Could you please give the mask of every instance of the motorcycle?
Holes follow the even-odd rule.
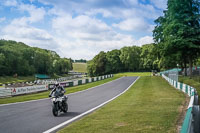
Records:
[[[58,113],[61,112],[67,113],[68,109],[68,104],[67,103],[68,97],[66,96],[62,96],[62,97],[55,95],[54,94],[51,98],[52,104],[52,112],[54,116],[58,116]]]

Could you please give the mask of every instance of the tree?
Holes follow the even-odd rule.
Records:
[[[136,46],[128,47],[124,47],[119,50],[114,49],[116,50],[108,51],[107,53],[103,52],[101,52],[97,55],[90,61],[86,62],[88,63],[87,67],[88,71],[88,74],[91,76],[96,76],[105,74],[121,72],[128,71],[141,71],[139,70],[148,71],[154,69],[160,70],[159,69],[159,58],[160,54],[158,49],[156,45],[152,44],[148,44],[141,47]]]
[[[120,57],[119,57],[121,53],[120,50],[113,50],[106,53],[107,64],[106,62],[106,69],[105,73],[115,73],[120,72],[123,68],[123,66],[120,60]]]
[[[190,70],[190,74],[192,74],[192,68],[193,64],[198,57],[200,53],[200,26],[199,21],[200,23],[199,1],[197,0],[168,0],[168,7],[166,11],[164,11],[164,16],[160,17],[156,20],[155,21],[157,25],[154,30],[153,33],[154,39],[157,44],[161,45],[162,51],[161,55],[164,57],[166,56],[177,57],[173,59],[177,62],[175,63],[184,64],[185,68],[187,66],[185,65],[189,63]]]
[[[0,40],[0,75],[10,75],[10,76],[15,74],[22,75],[32,75],[36,73],[47,74],[53,75],[55,73],[66,73],[70,70],[72,69],[72,62],[66,58],[60,58],[60,57],[56,52],[48,50],[32,47],[28,46],[25,44],[21,42],[9,41],[4,40]],[[61,71],[56,72],[55,68],[54,70],[56,60],[61,60]]]
[[[93,60],[88,62],[88,74],[91,76],[95,76],[104,75],[106,70],[106,62],[107,64],[106,53],[102,51],[100,53],[93,58]]]
[[[0,53],[0,75],[3,75],[6,69],[5,62],[6,61],[5,56],[3,53]]]
[[[158,70],[159,58],[157,48],[155,44],[145,44],[147,45],[143,45],[141,49],[141,53],[140,57],[141,59],[140,64],[140,68],[143,68],[145,70]]]
[[[120,58],[120,59],[122,63],[125,67],[126,70],[131,71],[137,71],[139,68],[140,60],[140,56],[141,48],[136,46],[131,46],[133,47],[124,47],[119,51],[121,51]]]

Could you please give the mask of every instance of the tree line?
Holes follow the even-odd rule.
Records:
[[[80,60],[72,60],[73,63],[87,63],[87,60],[83,59],[78,59]]]
[[[71,59],[63,58],[60,57],[56,52],[44,49],[42,49],[35,47],[31,47],[21,42],[19,42],[8,40],[0,40],[0,76],[9,75],[11,76],[16,74],[19,75],[27,76],[28,75],[32,75],[36,73],[43,74],[53,75],[54,74],[64,74],[68,73],[69,70],[72,70],[72,63]]]
[[[88,65],[87,70],[88,68],[88,74],[91,76],[95,76],[107,74],[112,73],[124,72],[133,71],[148,71],[155,70],[159,71],[161,62],[160,63],[159,56],[157,46],[154,44],[146,44],[141,47],[137,46],[134,46],[124,47],[119,50],[116,49],[111,51],[105,52],[102,51],[92,59],[93,60],[88,61]]]

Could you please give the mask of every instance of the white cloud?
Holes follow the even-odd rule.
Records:
[[[145,36],[141,38],[134,43],[136,45],[141,46],[145,44],[147,44],[154,43],[153,38],[152,36]]]
[[[167,0],[151,0],[151,4],[152,2],[157,8],[162,9],[163,9],[163,10],[167,8]]]
[[[147,31],[149,28],[149,24],[144,21],[143,19],[139,18],[136,18],[132,19],[128,19],[123,21],[118,24],[113,24],[113,26],[118,28],[122,30],[129,31],[138,31],[136,32],[141,31]]]
[[[116,32],[109,26],[105,23],[97,19],[89,17],[85,15],[81,15],[74,18],[71,18],[73,17],[69,15],[63,16],[63,13],[62,16],[59,16],[53,19],[52,24],[53,30],[55,30],[55,35],[61,47],[60,51],[62,51],[63,55],[69,57],[69,55],[73,56],[73,58],[80,58],[84,57],[88,59],[91,59],[96,54],[101,51],[106,51],[118,48],[120,48],[126,45],[132,45],[135,40],[129,35],[124,35]],[[64,52],[67,51],[69,52]]]
[[[154,7],[160,6],[162,0],[158,2],[151,0],[154,5],[146,4],[141,4],[141,1],[137,0],[123,0],[119,1],[115,0],[111,1],[105,0],[86,0],[83,2],[78,2],[75,0],[66,1],[60,0],[38,0],[38,1],[51,6],[45,7],[38,7],[35,5],[24,4],[23,1],[19,3],[15,0],[7,0],[7,6],[15,6],[14,10],[20,12],[20,14],[26,14],[17,18],[13,18],[10,24],[3,26],[0,32],[0,37],[6,39],[10,39],[23,42],[29,45],[54,50],[57,52],[63,57],[70,57],[74,59],[81,59],[79,58],[91,59],[101,51],[106,51],[114,49],[119,49],[124,46],[129,46],[136,45],[140,46],[144,44],[152,43],[153,41],[152,37],[148,36],[153,29],[153,25],[148,22],[152,21],[160,16],[160,12]],[[134,31],[142,33],[136,37],[132,34],[124,34],[115,29],[118,28],[127,31]],[[35,28],[42,22],[48,22],[43,18],[46,17],[51,24],[43,28]],[[36,0],[29,0],[32,4]],[[118,4],[112,6],[113,2]],[[14,4],[10,3],[13,1]]]
[[[124,5],[131,6],[129,5],[136,6],[138,5],[138,0],[124,0],[122,1],[126,4]]]
[[[119,49],[124,46],[131,46],[133,45],[135,40],[130,36],[126,35],[118,34],[116,32],[116,35],[114,37],[110,36],[111,40],[102,40],[98,41],[92,40],[80,40],[78,39],[73,41],[69,41],[66,39],[62,39],[61,37],[58,41],[60,45],[61,43],[60,48],[60,49],[62,56],[69,57],[73,57],[73,59],[81,59],[79,58],[91,59],[97,54],[101,51],[106,51],[114,49]]]
[[[57,16],[59,17],[53,19],[52,27],[56,32],[55,36],[56,36],[58,44],[60,44],[60,49],[62,56],[71,57],[77,59],[85,57],[87,59],[91,59],[97,54],[101,51],[106,51],[114,49],[119,49],[124,46],[141,45],[148,43],[152,43],[152,38],[148,36],[142,38],[138,40],[134,39],[131,35],[126,35],[115,32],[114,30],[103,22],[99,20],[83,15],[78,16],[74,18],[73,18],[69,15],[64,16]]]
[[[0,23],[6,20],[6,19],[7,18],[4,17],[0,18]]]
[[[1,35],[0,37],[4,39],[12,40],[21,41],[28,44],[29,45],[43,48],[54,49],[58,46],[53,37],[46,31],[42,29],[40,29],[30,25],[30,24],[38,22],[44,19],[46,12],[44,9],[45,8],[37,8],[37,7],[33,5],[25,4],[21,3],[17,4],[17,3],[18,2],[9,0],[5,2],[6,5],[13,6],[15,5],[17,10],[15,11],[26,12],[27,12],[29,16],[23,16],[18,18],[14,18],[9,24],[3,27],[2,28],[0,33]],[[6,18],[1,18],[3,20],[2,21]],[[14,2],[13,3],[13,4],[10,3]]]
[[[78,2],[75,0],[66,1],[60,0],[47,0],[49,1],[43,0],[38,0],[41,2],[48,5],[53,5],[55,9],[55,11],[62,10],[65,12],[72,14],[74,13],[79,14],[93,15],[93,16],[100,13],[101,15],[102,13],[103,17],[110,17],[127,19],[133,17],[142,17],[146,18],[155,19],[161,15],[160,11],[156,10],[153,5],[147,4],[142,4],[140,1],[136,0],[90,0],[83,0],[82,2]],[[155,1],[157,0],[153,0],[151,1]],[[119,3],[116,5],[114,4]]]
[[[37,0],[30,0],[31,4],[32,3]]]
[[[17,4],[18,4],[16,0],[6,0],[5,2],[4,0],[4,5],[7,6],[17,6]]]
[[[52,27],[56,32],[59,35],[66,36],[71,38],[80,39],[93,39],[95,40],[99,38],[100,37],[96,35],[98,35],[103,34],[101,33],[106,34],[106,32],[109,32],[110,28],[103,22],[94,18],[91,18],[87,16],[83,15],[78,16],[74,18],[71,17],[73,16],[68,15],[66,16],[58,16],[58,17],[53,19],[52,23]]]
[[[18,9],[23,12],[23,11],[27,11],[29,13],[30,17],[27,17],[27,21],[31,23],[37,22],[43,19],[46,13],[47,12],[43,9],[45,8],[36,8],[35,6],[26,4],[23,4],[19,5]]]
[[[21,22],[22,22],[24,18],[20,18],[22,19],[17,19],[13,20],[10,24],[4,27],[1,32],[1,36],[0,37],[4,39],[10,40],[14,40],[23,42],[29,45],[36,47],[52,49],[56,49],[58,46],[55,40],[47,31],[30,26],[29,26],[25,23],[20,23]],[[16,22],[20,22],[18,23]]]
[[[103,17],[107,18],[108,17],[112,17],[113,15],[114,14],[110,11],[105,9],[100,8],[102,9],[92,9],[88,11],[85,12],[86,15],[93,16],[97,14],[102,14],[103,16]]]

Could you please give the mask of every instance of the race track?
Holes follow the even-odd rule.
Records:
[[[119,79],[91,89],[77,93],[72,94],[68,95],[68,100],[69,108],[68,113],[65,114],[61,113],[58,117],[54,117],[52,113],[51,101],[48,99],[41,100],[29,102],[14,104],[0,106],[0,132],[3,133],[41,133],[50,129],[85,112],[107,101],[121,93],[129,87],[137,78],[138,77],[124,77]]]

